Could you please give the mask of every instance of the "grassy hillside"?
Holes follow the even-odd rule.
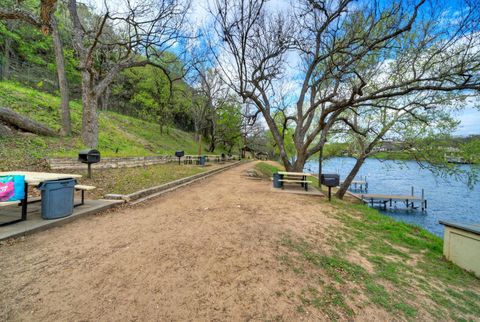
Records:
[[[98,148],[104,156],[142,156],[160,154],[173,154],[176,149],[183,149],[187,153],[197,154],[197,147],[192,134],[173,128],[161,135],[158,125],[134,118],[111,112],[101,112],[99,118],[100,125],[99,142]],[[11,137],[0,137],[0,169],[37,166],[40,159],[46,157],[78,156],[78,151],[84,148],[80,138],[81,124],[81,103],[77,101],[71,101],[72,124],[74,136],[65,138],[51,138],[24,133]],[[0,106],[8,108],[43,123],[56,130],[60,130],[59,117],[60,97],[46,93],[11,82],[0,82]]]

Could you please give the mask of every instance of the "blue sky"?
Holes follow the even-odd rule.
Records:
[[[461,121],[459,128],[455,134],[463,136],[473,134],[480,134],[480,110],[473,108],[467,108],[461,112],[457,118]]]
[[[455,116],[461,123],[457,131],[453,134],[464,136],[472,134],[480,134],[480,109],[474,107],[473,101],[470,101],[463,111],[455,114]],[[201,28],[207,20],[209,15],[208,11],[209,3],[211,4],[213,0],[194,0],[191,4],[190,13],[189,17],[192,25]],[[450,8],[451,13],[450,17],[455,17],[458,12],[465,9],[463,0],[438,0],[440,4]],[[288,8],[291,1],[287,0],[272,0],[267,4],[278,9],[284,10]],[[96,6],[100,11],[103,6],[103,0],[88,0],[86,1],[97,5]],[[110,5],[122,3],[122,0],[109,1]],[[431,10],[432,7],[430,5],[423,7],[427,10]],[[477,98],[479,102],[476,106],[480,106],[480,93]],[[435,4],[434,0],[431,4]]]

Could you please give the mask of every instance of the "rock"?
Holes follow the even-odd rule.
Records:
[[[259,175],[255,169],[250,169],[246,171],[247,176],[252,177],[259,177]]]

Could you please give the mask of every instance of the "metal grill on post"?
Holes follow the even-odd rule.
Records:
[[[92,149],[86,149],[88,150],[83,150],[79,152],[78,162],[79,161],[88,165],[88,178],[91,178],[91,164],[100,162],[100,153],[98,150]]]
[[[328,193],[329,201],[331,201],[331,188],[334,187],[339,186],[340,182],[340,176],[337,174],[321,174],[321,184],[322,184],[328,187]]]
[[[181,159],[184,155],[184,151],[183,150],[179,150],[175,152],[175,155],[178,159],[178,163],[180,166],[181,160]]]

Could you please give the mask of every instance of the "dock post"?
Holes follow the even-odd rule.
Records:
[[[414,188],[412,185],[411,190],[411,196],[414,196]]]
[[[425,201],[424,194],[424,190],[422,187],[421,194],[421,203],[422,213],[425,209]]]

